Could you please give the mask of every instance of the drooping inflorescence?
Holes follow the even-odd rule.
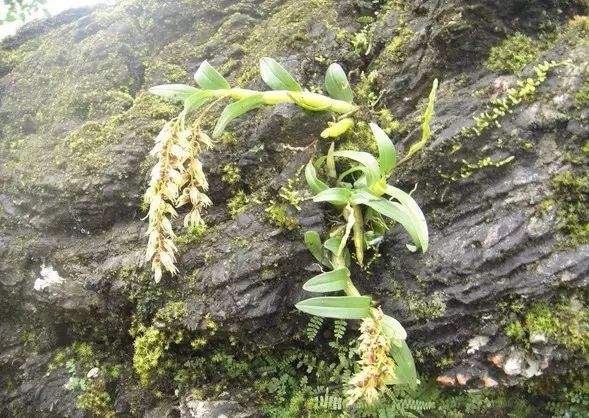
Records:
[[[359,361],[360,371],[353,376],[350,380],[351,387],[348,391],[348,402],[350,405],[354,403],[359,399],[363,399],[369,404],[374,402],[379,396],[389,382],[394,376],[395,364],[393,360],[390,356],[390,339],[384,333],[382,327],[383,314],[381,308],[373,310],[372,315],[364,319],[360,327],[359,346],[360,359]]]
[[[208,187],[198,156],[203,147],[211,147],[211,140],[199,129],[186,129],[183,118],[178,118],[167,123],[156,138],[151,154],[157,157],[157,162],[151,171],[150,184],[144,196],[144,202],[149,208],[148,214],[149,222],[146,260],[151,262],[155,281],[160,282],[164,268],[172,274],[176,274],[175,259],[176,247],[174,243],[176,236],[173,230],[171,219],[177,216],[176,208],[183,206],[189,203],[193,206],[183,221],[186,226],[196,226],[204,224],[200,214],[202,208],[212,203],[204,192]]]

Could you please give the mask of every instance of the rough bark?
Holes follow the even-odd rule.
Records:
[[[202,239],[181,246],[178,274],[155,286],[143,261],[146,226],[140,204],[152,160],[147,156],[155,134],[179,109],[146,94],[148,86],[169,82],[190,82],[191,75],[204,58],[221,68],[230,80],[260,89],[255,64],[260,56],[272,56],[284,64],[305,86],[320,85],[328,63],[339,62],[350,72],[353,84],[359,83],[361,72],[379,71],[372,89],[382,94],[379,103],[407,122],[411,135],[394,135],[400,154],[416,139],[417,119],[434,77],[441,79],[432,139],[423,151],[400,169],[394,182],[413,193],[428,219],[432,244],[425,255],[408,253],[401,229],[391,231],[370,275],[355,271],[361,287],[372,294],[408,328],[410,346],[424,357],[420,370],[451,386],[483,387],[492,379],[502,386],[519,385],[536,373],[547,375],[587,369],[587,355],[550,339],[525,348],[506,336],[505,326],[514,316],[504,305],[517,301],[527,306],[554,303],[560,297],[575,298],[586,311],[589,262],[589,244],[572,240],[561,219],[563,205],[554,178],[568,170],[579,178],[586,175],[589,110],[576,97],[587,77],[588,40],[563,37],[547,45],[535,62],[570,60],[570,64],[553,69],[531,100],[514,107],[498,126],[466,139],[460,134],[494,97],[500,97],[519,79],[534,75],[531,62],[518,77],[490,71],[483,65],[491,47],[517,30],[537,37],[541,23],[564,31],[571,16],[588,12],[582,3],[558,1],[412,1],[400,8],[368,1],[258,0],[206,2],[190,1],[128,1],[116,6],[74,10],[44,21],[33,23],[0,44],[0,326],[0,415],[76,416],[75,395],[63,387],[69,376],[65,370],[46,372],[57,351],[77,341],[90,341],[126,366],[119,386],[109,389],[119,414],[130,414],[129,405],[139,390],[130,365],[134,339],[128,334],[133,321],[150,324],[157,310],[170,301],[186,302],[187,313],[179,325],[189,332],[206,330],[211,318],[225,334],[259,344],[297,344],[292,337],[305,326],[305,316],[294,314],[293,305],[304,296],[300,285],[318,268],[302,244],[300,231],[327,228],[331,214],[328,208],[305,201],[300,211],[288,208],[301,227],[287,232],[268,220],[264,210],[289,179],[296,178],[302,165],[326,146],[317,136],[329,119],[288,106],[264,108],[232,125],[236,144],[222,143],[203,156],[214,204],[206,216],[209,229]],[[362,27],[357,18],[377,13],[369,53],[358,53],[341,32],[357,33]],[[260,199],[232,219],[226,204],[239,188]],[[41,291],[33,289],[44,265],[60,275],[64,282]],[[400,57],[386,50],[405,25],[412,30]],[[222,168],[231,162],[241,170],[241,179],[232,187],[222,180]],[[504,366],[509,359],[520,368],[507,374]],[[144,410],[157,403],[156,399],[142,398]],[[586,196],[572,196],[578,205],[587,205]],[[468,350],[472,341],[484,341],[480,348]],[[434,359],[452,357],[442,366]]]

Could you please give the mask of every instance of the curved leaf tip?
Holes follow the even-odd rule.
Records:
[[[269,57],[264,57],[260,59],[260,73],[263,80],[268,86],[274,90],[302,91],[301,87],[290,73],[274,59]]]

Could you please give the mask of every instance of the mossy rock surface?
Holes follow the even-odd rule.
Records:
[[[395,184],[413,192],[430,226],[430,249],[424,256],[407,252],[401,229],[391,230],[370,275],[357,270],[358,283],[406,326],[421,374],[444,384],[441,401],[421,398],[422,416],[500,416],[526,410],[531,417],[582,410],[586,397],[586,383],[589,250],[587,239],[587,175],[588,155],[587,62],[589,43],[585,21],[572,16],[588,14],[586,1],[490,1],[220,0],[128,0],[115,5],[78,9],[25,26],[17,35],[0,42],[0,293],[3,302],[0,308],[0,416],[121,416],[164,415],[169,410],[257,411],[273,416],[342,416],[309,400],[306,382],[337,393],[351,365],[342,365],[341,350],[326,345],[332,334],[326,324],[314,342],[305,341],[306,316],[295,313],[294,304],[305,296],[300,285],[318,269],[302,244],[301,231],[325,231],[333,214],[327,208],[298,198],[306,194],[300,168],[329,144],[318,136],[331,118],[289,106],[261,109],[231,124],[224,137],[202,157],[214,205],[206,212],[207,229],[179,232],[179,274],[154,285],[144,259],[146,223],[140,201],[154,160],[148,155],[160,127],[181,109],[148,93],[149,86],[164,83],[192,83],[192,74],[206,58],[236,86],[263,89],[256,65],[261,56],[274,56],[307,87],[322,91],[324,71],[331,62],[339,62],[349,75],[364,115],[381,123],[394,140],[401,156],[418,137],[419,116],[434,77],[441,80],[431,142],[396,173]],[[478,135],[464,133],[489,106],[535,73],[534,66],[546,60],[559,62],[528,98]],[[374,149],[365,125],[359,124],[341,142],[354,149]],[[538,46],[510,60],[514,38]],[[36,279],[57,276],[61,283],[42,292],[34,289]],[[494,395],[462,395],[458,390],[495,386]],[[523,404],[509,401],[502,389],[508,386],[529,399]],[[566,316],[575,319],[567,329]]]

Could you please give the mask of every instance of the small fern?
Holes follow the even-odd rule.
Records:
[[[335,340],[338,341],[343,337],[347,329],[347,321],[339,319],[334,321],[334,328],[333,332]]]
[[[315,409],[329,411],[341,411],[344,405],[344,401],[343,397],[337,394],[330,394],[329,388],[318,387],[316,390],[319,394],[311,400],[311,406]]]
[[[323,317],[315,316],[311,316],[311,318],[308,323],[305,332],[307,337],[309,341],[314,341],[316,338],[324,322],[324,318]]]

